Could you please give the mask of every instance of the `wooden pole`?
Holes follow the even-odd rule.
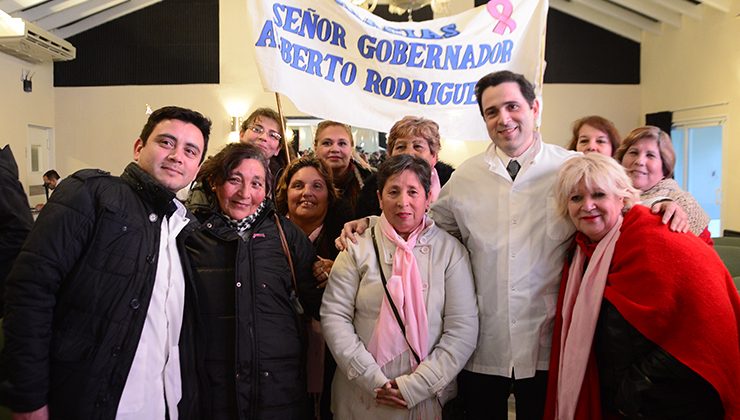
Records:
[[[286,121],[284,116],[282,107],[280,94],[277,92],[275,92],[275,96],[279,115],[281,121],[280,122],[283,129],[284,138],[283,141],[284,147],[284,151],[286,158],[286,162],[291,163],[291,158],[289,150],[287,134],[286,133]]]

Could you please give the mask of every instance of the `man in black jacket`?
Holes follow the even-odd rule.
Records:
[[[175,192],[192,182],[206,153],[211,122],[198,112],[178,107],[165,107],[152,113],[134,145],[134,163],[128,164],[120,178],[99,170],[79,170],[61,184],[42,211],[8,276],[4,328],[7,342],[2,356],[0,395],[17,417],[24,419],[185,419],[198,417],[191,326],[192,285],[182,260],[184,238],[193,228],[193,218],[175,198]]]

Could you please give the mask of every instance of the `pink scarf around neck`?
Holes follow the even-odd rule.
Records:
[[[404,240],[389,223],[385,215],[381,214],[378,227],[386,238],[390,240],[397,247],[393,256],[392,274],[387,280],[387,287],[404,325],[409,345],[413,348],[421,360],[425,359],[428,354],[428,326],[427,315],[422,286],[422,280],[413,251],[416,241],[426,225],[426,215],[419,226],[410,233],[408,239]],[[380,311],[372,336],[368,345],[368,350],[374,357],[379,366],[383,366],[409,348],[402,334],[385,292]],[[409,351],[409,353],[412,365],[417,364]],[[378,267],[379,271],[384,268]]]
[[[563,320],[560,347],[559,374],[557,392],[557,419],[568,420],[574,418],[575,412],[589,357],[607,278],[615,247],[620,234],[623,217],[620,215],[616,223],[598,243],[592,255],[585,273],[583,268],[586,256],[581,247],[577,247],[569,272],[564,297],[562,312]]]

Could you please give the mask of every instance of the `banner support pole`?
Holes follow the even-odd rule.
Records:
[[[286,132],[287,125],[286,124],[286,120],[283,112],[280,94],[277,92],[275,92],[275,97],[279,116],[281,121],[280,122],[283,129],[284,136],[283,147],[286,158],[286,162],[290,163],[291,159],[289,151],[288,140]]]

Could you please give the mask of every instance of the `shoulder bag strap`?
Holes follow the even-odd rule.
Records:
[[[303,309],[298,301],[298,295],[297,282],[295,273],[294,266],[285,235],[277,213],[273,213],[273,214],[278,231],[281,242],[282,247],[288,261],[289,266],[290,270],[293,289],[291,299],[295,298],[294,304],[299,314],[303,314]]]

